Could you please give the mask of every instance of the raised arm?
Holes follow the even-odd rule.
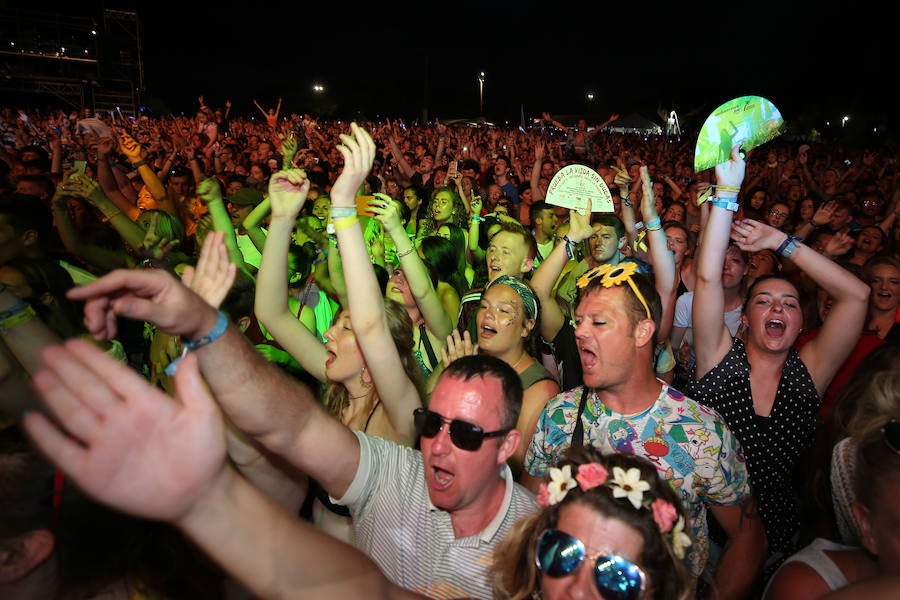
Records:
[[[567,317],[554,298],[553,293],[556,283],[566,264],[570,260],[574,260],[575,250],[582,241],[589,238],[593,233],[589,215],[583,215],[577,211],[569,210],[569,231],[561,244],[556,244],[550,253],[540,264],[534,272],[529,282],[539,301],[540,311],[541,336],[545,341],[550,342],[554,339],[563,326]]]
[[[281,506],[293,513],[300,510],[309,485],[305,476],[297,473],[274,457],[270,458],[262,447],[246,437],[235,426],[227,426],[226,433],[228,455],[237,469],[253,484]],[[209,304],[218,309],[230,290],[236,276],[237,268],[229,259],[222,232],[212,231],[205,238],[196,266],[186,266],[181,280]]]
[[[649,247],[650,261],[653,266],[654,280],[656,289],[660,296],[663,309],[661,318],[660,329],[657,333],[657,340],[661,341],[668,338],[672,329],[676,296],[675,273],[675,264],[673,251],[669,250],[667,237],[661,226],[660,219],[656,209],[656,205],[648,170],[646,166],[641,166],[640,171],[643,190],[641,205],[641,212],[646,230],[646,239]]]
[[[396,203],[387,195],[378,193],[369,206],[376,219],[380,221],[394,242],[401,268],[407,280],[411,292],[430,330],[440,339],[445,339],[455,327],[455,320],[446,312],[433,284],[429,273],[414,245],[407,235],[402,223]]]
[[[152,387],[138,374],[81,340],[47,350],[48,368],[37,375],[34,384],[54,414],[66,423],[66,432],[49,419],[35,412],[25,417],[24,427],[42,452],[91,497],[115,509],[140,517],[171,523],[197,543],[200,548],[258,597],[286,597],[300,593],[306,598],[360,597],[393,598],[411,597],[390,584],[366,556],[276,506],[226,464],[222,417],[199,372],[195,356],[186,357],[176,377],[177,402]],[[90,419],[78,418],[87,414],[95,415]]]
[[[722,272],[730,237],[733,214],[737,208],[736,199],[745,171],[745,162],[739,153],[739,144],[734,144],[730,159],[716,166],[717,199],[705,202],[710,205],[708,219],[702,231],[696,263],[696,282],[692,313],[692,323],[697,379],[701,378],[722,360],[732,345],[732,338],[724,319],[725,296],[721,281]]]
[[[224,240],[229,253],[230,260],[242,271],[252,278],[251,270],[244,261],[243,256],[238,246],[234,227],[222,196],[221,187],[215,177],[201,179],[198,184],[196,190],[197,195],[207,207],[213,223],[213,230],[224,232]]]
[[[115,270],[91,283],[71,289],[67,294],[73,300],[85,300],[85,324],[95,339],[108,339],[116,335],[116,318],[120,316],[153,323],[161,331],[193,341],[208,337],[215,340],[190,351],[198,357],[204,376],[217,400],[229,419],[246,435],[320,482],[330,494],[338,498],[345,493],[357,470],[359,462],[359,441],[352,432],[326,412],[309,388],[267,361],[237,328],[223,320],[207,302],[165,270]],[[332,457],[326,464],[319,459],[323,454]]]
[[[272,174],[269,186],[269,200],[273,211],[258,273],[254,309],[259,320],[286,351],[308,372],[321,382],[328,382],[325,372],[325,364],[329,353],[312,332],[291,312],[288,302],[288,252],[295,223],[306,199],[310,184],[303,171],[297,168]]]
[[[337,146],[344,158],[344,168],[331,190],[333,218],[346,279],[353,282],[347,288],[348,306],[352,327],[379,395],[386,407],[389,419],[397,432],[410,442],[416,438],[411,415],[414,409],[421,406],[421,400],[413,382],[405,376],[401,360],[391,334],[384,307],[384,301],[370,261],[364,238],[356,216],[356,192],[371,169],[374,160],[375,144],[369,134],[355,123],[351,123],[351,135],[341,134],[342,145]]]
[[[816,386],[820,396],[824,393],[838,369],[852,350],[861,335],[866,316],[870,287],[850,272],[828,258],[806,246],[798,240],[791,238],[795,246],[789,258],[804,273],[833,298],[832,307],[817,336],[804,345],[800,352],[800,356],[807,368]],[[776,252],[790,239],[786,234],[763,223],[748,219],[736,223],[734,229],[734,239],[741,249],[754,252],[767,247]]]

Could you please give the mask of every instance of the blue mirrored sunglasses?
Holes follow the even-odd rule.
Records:
[[[574,573],[585,560],[593,561],[593,579],[599,593],[606,600],[640,600],[646,587],[646,576],[640,567],[618,555],[602,552],[587,555],[586,548],[580,540],[560,530],[548,529],[541,534],[536,544],[536,565],[548,577],[563,577]]]

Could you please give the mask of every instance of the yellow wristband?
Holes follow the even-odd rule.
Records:
[[[5,331],[22,324],[32,319],[36,314],[34,308],[28,305],[24,309],[0,321],[0,331]]]
[[[335,231],[339,231],[353,226],[358,223],[358,219],[356,215],[352,215],[354,216],[333,220],[334,226]]]

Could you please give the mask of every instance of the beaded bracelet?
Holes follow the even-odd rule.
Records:
[[[396,255],[398,258],[402,258],[410,254],[415,250],[415,246],[412,246],[406,250],[397,253]]]
[[[181,355],[173,360],[165,369],[165,373],[170,377],[175,375],[177,365],[186,355],[188,351],[202,347],[212,343],[220,338],[224,334],[227,329],[228,321],[223,312],[217,311],[218,317],[213,329],[207,334],[194,341],[187,341],[182,337],[181,339],[183,347]]]

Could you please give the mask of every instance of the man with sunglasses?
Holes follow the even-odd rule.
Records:
[[[514,481],[506,462],[519,445],[520,432],[515,429],[523,394],[519,376],[503,361],[485,356],[469,356],[448,364],[431,394],[428,411],[416,411],[414,421],[421,438],[421,451],[349,429],[326,411],[309,388],[267,361],[225,317],[166,271],[117,270],[71,293],[86,302],[85,317],[89,330],[98,339],[115,335],[115,315],[150,322],[165,332],[183,337],[221,408],[234,426],[280,461],[316,480],[339,503],[347,506],[353,518],[355,545],[369,555],[395,584],[434,597],[492,597],[488,571],[494,546],[520,518],[538,509],[533,495]],[[361,145],[368,136],[353,126]],[[342,177],[351,172],[346,164]]]
[[[574,324],[584,383],[553,398],[542,411],[526,457],[521,483],[536,493],[548,472],[567,448],[591,444],[605,453],[616,452],[643,456],[654,462],[659,473],[680,495],[691,517],[694,542],[686,561],[698,578],[707,569],[716,576],[718,598],[750,598],[766,552],[766,538],[753,500],[740,444],[717,414],[699,405],[656,377],[653,367],[653,355],[662,309],[660,297],[649,277],[636,272],[634,263],[599,266],[579,278]],[[717,565],[711,565],[708,520],[711,514],[728,537]]]

